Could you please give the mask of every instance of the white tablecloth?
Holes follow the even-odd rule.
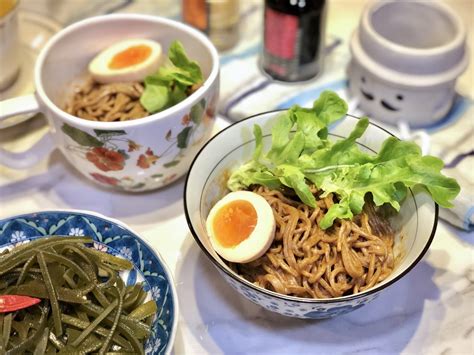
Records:
[[[330,320],[310,321],[287,318],[264,310],[244,299],[228,286],[198,248],[186,226],[182,204],[183,178],[167,188],[144,194],[127,194],[103,190],[84,179],[68,165],[59,152],[55,151],[46,159],[27,171],[16,171],[0,166],[0,217],[46,209],[72,209],[91,210],[119,219],[128,224],[157,249],[172,270],[179,296],[180,313],[178,331],[174,348],[175,354],[296,354],[338,354],[342,353],[389,354],[472,354],[474,350],[474,237],[441,221],[435,239],[426,257],[403,279],[387,289],[381,296],[370,304],[347,315]],[[76,19],[80,12],[71,12],[71,8],[81,7],[87,14],[111,11],[139,11],[159,13],[175,18],[179,18],[179,9],[174,1],[78,1],[53,2],[36,0],[23,2],[23,6],[54,15],[64,24]],[[259,1],[243,1],[243,28],[247,31],[257,31],[255,36],[246,36],[232,52],[223,54],[221,113],[238,114],[238,105],[226,112],[226,108],[232,98],[232,84],[225,73],[235,60],[256,61],[260,39],[258,35],[261,23],[248,19],[258,17]],[[353,0],[330,0],[329,33],[344,40],[341,45],[345,47],[347,38],[356,24],[361,10],[362,2]],[[22,124],[0,131],[0,147],[14,151],[24,150],[40,138],[47,129],[41,116]],[[252,97],[240,102],[243,112],[257,112],[271,109],[288,99],[283,87],[280,94],[268,101],[254,102]],[[472,24],[472,0],[451,1],[459,13]],[[472,100],[472,66],[460,81],[460,87]],[[216,131],[228,124],[222,117],[217,120]],[[251,81],[247,85],[257,84]]]

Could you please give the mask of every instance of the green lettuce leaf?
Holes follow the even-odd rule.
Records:
[[[168,108],[184,100],[187,96],[186,91],[187,87],[185,86],[176,84],[169,89],[168,94],[169,100],[167,104]]]
[[[298,131],[304,134],[304,152],[307,153],[311,152],[315,150],[323,145],[323,140],[319,136],[320,131],[325,129],[326,127],[323,121],[314,119],[314,111],[310,109],[306,109],[297,107],[294,107],[292,110],[293,117],[294,116]]]
[[[323,139],[326,139],[328,134],[328,130],[327,126],[343,117],[347,114],[348,107],[346,102],[342,99],[335,93],[331,91],[324,91],[320,96],[313,104],[313,108],[319,120],[325,123],[326,127],[319,132],[318,136]]]
[[[284,185],[293,189],[299,197],[301,201],[308,205],[312,207],[316,207],[316,202],[315,198],[312,194],[308,185],[305,181],[304,175],[298,167],[285,164],[283,164],[278,166],[276,170],[278,175],[280,176],[280,180]]]
[[[313,106],[314,111],[319,120],[325,123],[326,126],[340,119],[346,115],[348,110],[347,103],[334,92],[330,91],[324,91],[317,100],[314,101]]]
[[[182,75],[189,79],[190,85],[201,82],[203,80],[202,73],[200,67],[196,61],[190,60],[187,56],[183,46],[179,41],[175,41],[171,43],[168,53],[169,60],[174,64],[174,68],[178,69],[177,72]]]
[[[253,160],[241,166],[237,171],[233,172],[227,182],[228,188],[232,191],[242,190],[248,188],[250,185],[255,184],[266,186],[272,189],[279,189],[282,184],[280,179],[258,162]]]
[[[363,136],[369,124],[367,117],[360,119],[348,137],[334,142],[328,140],[328,125],[344,117],[347,112],[347,104],[333,92],[325,91],[314,103],[313,108],[292,107],[278,118],[272,129],[272,145],[267,153],[263,153],[262,130],[257,124],[254,128],[256,147],[253,159],[233,172],[228,182],[229,189],[233,191],[247,188],[253,184],[259,184],[274,189],[284,186],[292,188],[303,203],[315,208],[316,201],[308,185],[313,184],[323,191],[323,197],[333,192],[337,197],[337,202],[328,211],[319,224],[322,229],[330,228],[336,219],[350,219],[363,210],[366,194],[371,194],[374,202],[377,206],[388,204],[398,211],[401,203],[407,194],[407,189],[419,185],[424,186],[430,193],[434,201],[443,207],[452,207],[452,201],[461,189],[456,181],[441,174],[443,162],[434,156],[422,156],[420,148],[413,142],[401,141],[394,137],[387,138],[378,154],[371,154],[360,149],[356,141]]]
[[[238,170],[233,172],[228,180],[227,185],[231,191],[242,190],[248,188],[250,185],[255,184],[266,186],[272,189],[276,189],[280,188],[282,184],[279,178],[269,171],[265,165],[260,162],[262,158],[263,142],[262,131],[260,126],[254,124],[254,134],[256,143],[256,147],[253,156],[253,160],[241,166]]]
[[[187,96],[186,92],[190,86],[202,83],[203,79],[202,73],[198,63],[188,58],[182,45],[179,41],[174,41],[170,46],[168,52],[169,63],[159,68],[158,72],[145,78],[145,89],[140,98],[141,105],[150,113],[156,113],[174,105],[184,100]]]
[[[286,112],[281,114],[274,125],[272,129],[272,144],[271,148],[267,154],[268,159],[276,161],[280,160],[280,155],[287,145],[291,139],[290,135],[294,122],[292,121],[290,112]]]
[[[146,88],[142,94],[140,98],[140,102],[147,111],[151,113],[158,112],[166,108],[168,105],[170,97],[170,91],[168,87],[163,85],[155,85],[145,84]]]
[[[256,145],[255,150],[253,156],[253,160],[257,162],[258,162],[262,154],[263,148],[263,141],[262,130],[260,126],[256,125],[254,125],[254,129],[253,131],[255,139]]]

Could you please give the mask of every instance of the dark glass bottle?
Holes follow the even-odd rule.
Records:
[[[324,44],[326,15],[326,0],[266,0],[264,17],[264,45],[262,63],[263,68],[269,75],[278,80],[289,81],[297,81],[310,79],[318,74],[322,68]]]

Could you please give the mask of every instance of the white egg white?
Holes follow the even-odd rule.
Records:
[[[217,253],[223,258],[231,262],[240,263],[247,263],[257,259],[265,254],[272,243],[274,238],[276,224],[272,209],[266,200],[261,196],[255,193],[247,191],[236,191],[228,194],[214,205],[207,218],[206,225],[207,232],[210,238],[211,244]],[[223,247],[216,238],[213,228],[215,218],[218,211],[229,203],[237,200],[245,200],[252,204],[257,214],[257,223],[254,229],[248,237],[236,246],[230,247]]]
[[[102,83],[124,82],[143,81],[146,76],[156,73],[163,60],[162,47],[158,42],[146,39],[128,39],[114,44],[99,53],[90,63],[88,68],[89,72],[95,81]],[[140,45],[144,45],[151,48],[151,54],[141,63],[118,69],[113,69],[108,66],[115,55],[131,47]]]

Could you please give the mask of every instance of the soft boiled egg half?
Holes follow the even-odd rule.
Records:
[[[94,80],[101,83],[124,82],[143,81],[146,76],[153,74],[157,71],[162,61],[162,46],[157,42],[146,39],[130,39],[116,43],[99,53],[90,63],[88,69]]]
[[[206,228],[212,245],[216,252],[223,258],[231,262],[240,263],[246,263],[255,260],[263,255],[268,249],[273,241],[275,232],[276,224],[272,209],[266,200],[261,196],[255,193],[247,191],[236,191],[228,194],[214,205],[209,214],[206,223]]]

